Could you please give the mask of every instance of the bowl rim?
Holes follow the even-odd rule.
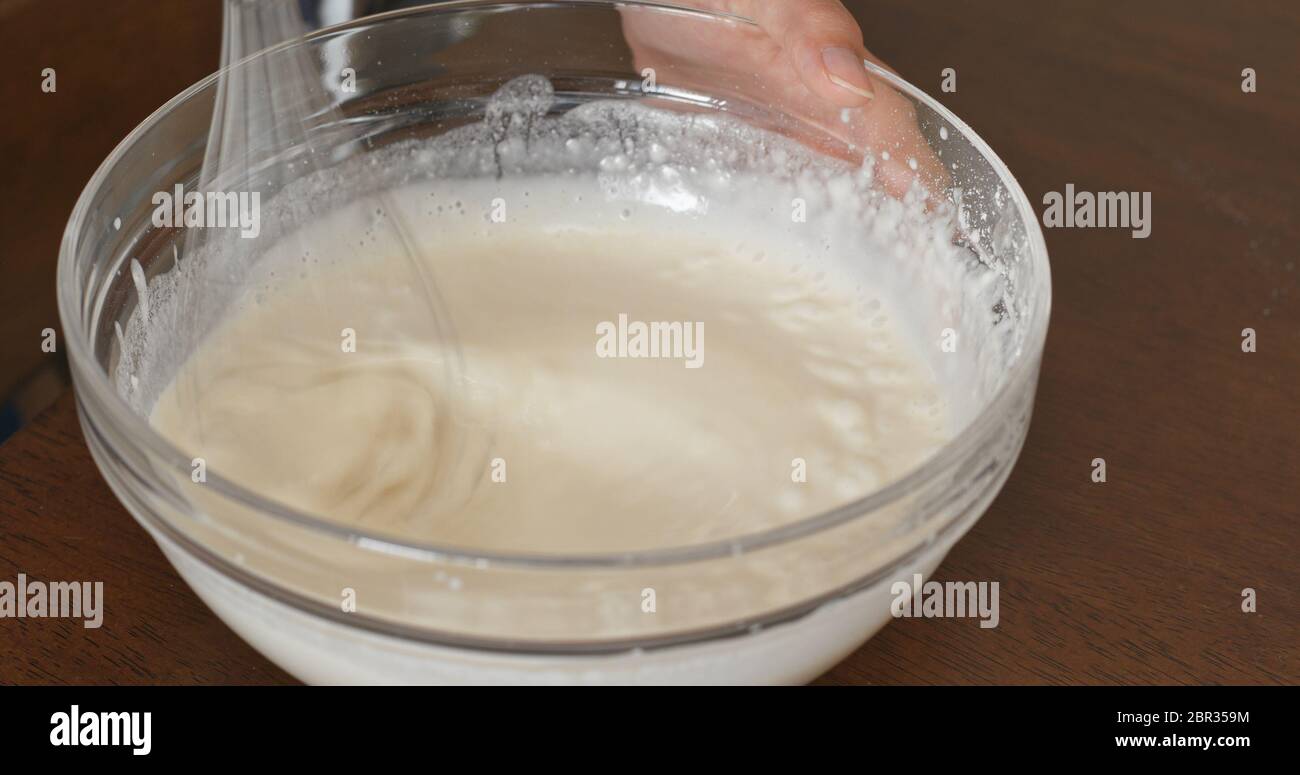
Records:
[[[927,107],[958,131],[995,171],[1025,223],[1029,249],[1028,260],[1042,265],[1041,292],[1037,294],[1028,331],[1001,386],[973,419],[935,453],[901,477],[846,504],[774,528],[696,544],[631,551],[563,555],[522,552],[492,552],[428,543],[359,529],[291,508],[208,471],[206,486],[262,514],[351,543],[369,551],[431,561],[533,568],[620,568],[673,565],[734,556],[794,541],[870,514],[902,498],[962,460],[981,441],[990,425],[999,422],[1025,382],[1034,379],[1046,336],[1051,303],[1050,261],[1037,214],[1016,178],[982,138],[943,105],[907,81],[870,61],[863,61],[870,73]],[[107,371],[97,366],[81,315],[84,291],[76,271],[77,245],[93,199],[122,158],[147,131],[181,105],[215,84],[222,70],[201,79],[159,107],[131,131],[101,163],[80,194],[65,229],[59,251],[56,282],[59,311],[76,391],[94,394],[108,419],[154,461],[171,461],[171,466],[188,473],[190,459],[136,412],[118,392]],[[540,8],[625,7],[692,16],[715,22],[757,26],[745,17],[642,0],[554,0],[538,3],[498,2],[494,0],[457,0],[445,3],[394,10],[333,25],[251,55],[248,59],[408,16],[436,15],[474,10],[535,10]],[[85,402],[78,398],[86,421]]]

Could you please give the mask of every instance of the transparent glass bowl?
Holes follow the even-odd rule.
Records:
[[[210,471],[200,500],[190,484],[191,460],[158,434],[119,390],[120,335],[139,303],[130,260],[150,279],[171,270],[180,231],[152,226],[153,193],[196,184],[218,81],[212,76],[173,99],[133,131],[99,168],[77,203],[61,245],[58,296],[82,425],[92,453],[110,486],[204,600],[247,640],[296,675],[311,682],[790,682],[810,680],[853,650],[889,619],[890,582],[929,572],[990,504],[1011,470],[1026,435],[1048,319],[1050,287],[1046,249],[1032,207],[1006,167],[967,126],[932,99],[892,74],[868,65],[891,117],[846,144],[826,116],[811,114],[758,74],[734,63],[663,54],[679,41],[745,41],[756,28],[737,18],[644,4],[574,2],[515,4],[466,2],[394,12],[333,27],[257,56],[284,56],[290,47],[305,47],[327,73],[349,62],[358,72],[355,92],[335,90],[335,105],[348,122],[348,142],[333,149],[340,162],[402,138],[433,136],[482,118],[489,95],[512,77],[541,73],[555,85],[554,114],[597,99],[641,100],[667,110],[724,113],[800,140],[822,153],[851,158],[865,150],[883,159],[891,148],[931,153],[942,171],[930,194],[959,209],[971,264],[999,278],[1005,292],[994,309],[967,308],[961,327],[991,378],[972,381],[961,430],[940,452],[904,477],[843,507],[771,530],[707,544],[605,555],[490,555],[371,534],[286,508]],[[645,590],[654,590],[658,610],[649,616],[640,605]]]

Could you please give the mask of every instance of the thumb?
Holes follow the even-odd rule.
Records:
[[[874,98],[874,87],[862,61],[869,56],[863,45],[861,31],[853,17],[838,0],[754,0],[739,4],[738,11],[749,16],[769,35],[779,43],[790,58],[804,85],[817,95],[839,106],[848,107],[861,106]]]

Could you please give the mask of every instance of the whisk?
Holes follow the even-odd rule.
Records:
[[[201,193],[237,190],[256,193],[263,204],[294,182],[332,166],[336,149],[348,143],[371,144],[364,122],[347,122],[340,106],[341,73],[328,73],[310,47],[300,43],[307,31],[296,0],[225,0],[220,80],[198,186]],[[373,221],[373,229],[383,233],[377,242],[393,245],[402,253],[399,276],[389,278],[394,287],[415,289],[422,296],[423,318],[417,330],[368,331],[368,341],[420,342],[423,351],[438,353],[430,394],[437,452],[431,467],[435,496],[431,508],[443,514],[468,499],[481,473],[485,452],[478,443],[473,455],[467,448],[467,433],[454,419],[452,408],[465,393],[464,357],[429,261],[423,260],[400,206],[380,180],[377,185],[358,185],[364,196],[373,199],[367,210],[384,216]],[[242,291],[248,285],[252,265],[263,246],[245,244],[222,271],[205,274]],[[186,230],[178,260],[212,251],[216,239],[232,245],[231,234],[202,228]],[[191,373],[190,389],[198,439],[203,442],[202,387]],[[294,234],[273,233],[270,239],[293,240]],[[201,283],[188,293],[207,293]],[[337,337],[337,332],[322,332],[322,337]]]

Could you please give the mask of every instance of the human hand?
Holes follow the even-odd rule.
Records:
[[[875,155],[877,176],[892,195],[901,196],[917,179],[932,192],[942,192],[948,180],[944,168],[919,130],[913,104],[884,80],[869,73],[863,60],[892,71],[864,47],[862,32],[851,14],[836,0],[676,0],[680,5],[749,18],[754,24],[704,25],[686,17],[623,11],[624,30],[638,69],[653,68],[669,83],[692,74],[706,82],[679,84],[711,93],[730,87],[743,94],[758,95],[773,107],[800,118],[846,145],[848,149],[818,149],[860,160],[866,151]]]

